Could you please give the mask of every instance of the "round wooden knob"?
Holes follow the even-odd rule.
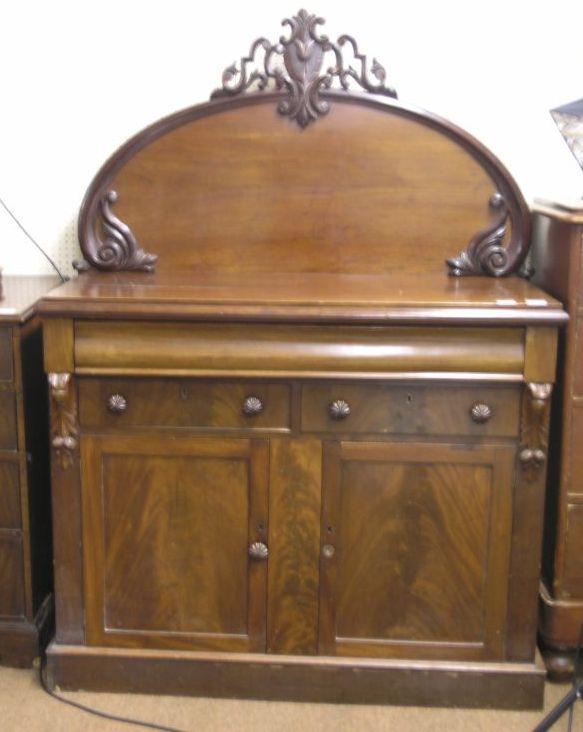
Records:
[[[269,552],[268,547],[262,542],[254,542],[249,546],[248,553],[251,558],[259,561],[264,560],[268,558]]]
[[[329,414],[331,418],[337,420],[341,420],[347,418],[350,414],[351,410],[349,405],[346,401],[341,399],[337,399],[330,403],[328,408]]]
[[[493,411],[490,406],[484,403],[480,402],[476,402],[471,406],[470,410],[470,414],[473,421],[480,424],[484,423],[490,420],[493,415]]]
[[[127,410],[127,399],[122,395],[117,393],[109,396],[107,403],[107,407],[109,411],[115,414],[121,414]]]
[[[249,396],[244,400],[242,409],[244,414],[248,416],[253,416],[261,413],[264,409],[264,405],[262,401],[259,397],[255,396]]]

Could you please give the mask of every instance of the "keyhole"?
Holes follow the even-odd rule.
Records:
[[[413,398],[411,394],[407,394],[406,400],[408,404],[412,403],[413,399]]]

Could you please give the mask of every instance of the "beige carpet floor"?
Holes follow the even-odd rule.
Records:
[[[506,712],[486,710],[430,709],[411,707],[365,706],[256,702],[249,701],[76,692],[63,694],[68,698],[113,714],[133,717],[190,732],[265,732],[336,732],[340,731],[369,732],[383,731],[392,732],[425,732],[439,730],[450,732],[529,732],[542,718],[543,712]],[[0,668],[0,732],[109,732],[115,730],[139,730],[140,727],[104,720],[65,705],[47,696],[39,686],[36,671]],[[546,684],[545,709],[550,709],[569,690],[567,685]],[[577,702],[582,706],[576,710],[574,730],[583,732],[583,702]],[[566,729],[566,718],[554,727],[559,732]]]

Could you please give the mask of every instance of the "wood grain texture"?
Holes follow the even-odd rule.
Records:
[[[0,450],[16,450],[18,442],[17,433],[16,394],[12,389],[0,390]]]
[[[513,456],[513,448],[478,448],[425,444],[341,443],[339,447],[331,446],[325,475],[322,526],[333,538],[321,540],[334,547],[333,555],[323,551],[321,562],[320,652],[329,654],[447,658],[503,658],[504,641]]]
[[[528,327],[526,331],[525,344],[525,357],[524,372],[525,380],[531,382],[554,382],[556,377],[557,344],[558,334],[557,329],[552,327]]]
[[[273,653],[316,654],[318,649],[318,603],[321,498],[322,448],[320,440],[271,438],[270,443],[270,473],[269,506],[270,533],[269,538],[270,555],[268,583],[268,613],[267,650]]]
[[[17,528],[21,527],[20,494],[19,465],[17,460],[12,459],[10,460],[3,457],[0,460],[0,529],[7,528]]]
[[[0,620],[5,617],[22,618],[25,613],[24,580],[24,572],[22,538],[21,531],[0,530]]]
[[[279,93],[224,100],[186,110],[145,130],[119,150],[97,175],[87,194],[80,219],[80,240],[91,261],[99,247],[98,213],[103,194],[110,189],[120,194],[116,215],[128,225],[144,250],[158,255],[157,268],[160,272],[176,269],[176,263],[192,271],[292,272],[311,271],[346,272],[389,271],[396,266],[411,271],[444,272],[444,261],[464,249],[472,237],[486,225],[489,196],[498,191],[508,200],[513,213],[511,259],[526,248],[529,230],[528,210],[515,183],[497,160],[466,133],[426,113],[378,99],[325,92],[334,102],[334,111],[304,134],[277,116],[273,105],[283,98]],[[309,207],[305,205],[306,190],[310,191]]]
[[[320,384],[305,384],[302,388],[302,428],[305,432],[440,435],[465,435],[473,437],[486,437],[490,436],[515,437],[518,433],[520,402],[520,388],[483,385],[461,387],[457,384],[453,386],[408,384],[383,385],[335,382]],[[334,399],[343,399],[349,405],[350,413],[346,418],[339,420],[331,418],[329,408]],[[480,425],[471,418],[471,407],[477,403],[485,403],[492,411],[492,417]]]
[[[207,427],[225,430],[232,429],[271,429],[290,430],[290,386],[284,383],[268,383],[253,381],[218,381],[186,379],[103,379],[79,378],[80,422],[82,427],[117,432],[133,427],[183,428],[194,427]],[[116,394],[122,395],[127,400],[127,408],[123,413],[115,414],[107,407],[108,397]],[[264,408],[259,414],[247,415],[243,410],[245,399],[251,395],[259,398]]]
[[[71,373],[74,371],[73,330],[73,320],[65,318],[47,318],[43,320],[44,340],[44,365],[46,373]]]
[[[246,551],[251,541],[264,538],[267,527],[267,450],[248,440],[205,439],[84,437],[82,443],[83,475],[84,541],[87,636],[90,644],[207,648],[227,650],[262,650],[265,646],[266,562],[251,562]]]
[[[11,381],[13,376],[12,340],[12,329],[7,327],[2,327],[0,330],[0,381]]]
[[[243,698],[348,704],[357,703],[519,709],[541,709],[543,700],[545,673],[541,663],[407,662],[391,659],[322,658],[261,654],[190,653],[175,651],[154,651],[135,649],[99,649],[51,644],[48,650],[49,685],[71,690],[117,691],[182,695],[194,694],[224,698]]]
[[[227,373],[261,372],[310,374],[316,372],[464,371],[522,373],[524,358],[524,343],[520,329],[413,328],[401,327],[383,329],[354,326],[305,326],[209,324],[172,324],[80,321],[75,324],[75,361],[77,368],[97,371],[101,368],[152,370]]]

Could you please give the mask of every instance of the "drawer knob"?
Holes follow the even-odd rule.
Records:
[[[259,561],[264,560],[268,558],[269,552],[268,547],[262,542],[253,542],[249,547],[248,552],[249,556],[253,559]]]
[[[471,406],[470,410],[470,414],[473,421],[479,424],[485,423],[490,420],[493,414],[493,411],[490,406],[484,403],[480,402],[476,402]]]
[[[127,410],[127,399],[122,395],[117,393],[109,396],[107,403],[107,407],[109,411],[115,414],[121,414]]]
[[[244,399],[242,410],[244,414],[248,416],[253,416],[261,413],[264,409],[264,405],[262,401],[259,397],[255,396],[249,396]]]
[[[341,399],[338,399],[331,402],[328,408],[329,414],[331,418],[337,420],[341,420],[347,418],[350,414],[351,410],[349,405],[346,401]]]

